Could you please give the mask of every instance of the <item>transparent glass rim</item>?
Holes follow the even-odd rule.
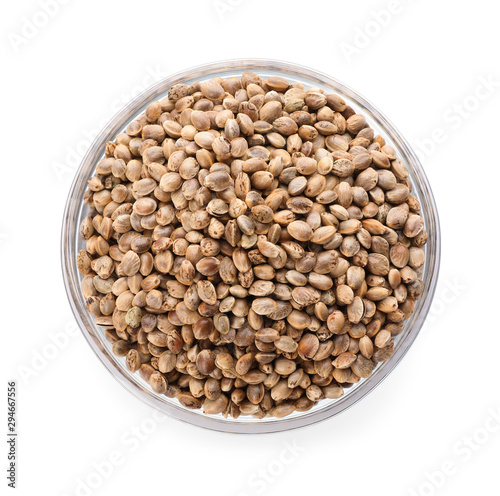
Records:
[[[61,240],[61,259],[64,283],[71,308],[78,324],[85,338],[106,368],[125,388],[147,404],[176,419],[205,428],[222,432],[255,434],[285,431],[314,424],[339,414],[352,406],[372,391],[391,373],[406,353],[416,338],[429,311],[437,284],[440,263],[441,243],[439,219],[433,194],[420,161],[406,140],[390,121],[373,105],[361,95],[332,77],[312,69],[292,63],[265,59],[250,59],[246,60],[227,60],[194,67],[163,79],[144,91],[117,113],[94,140],[84,157],[71,186],[64,212]],[[105,143],[115,138],[116,134],[122,131],[129,121],[144,110],[148,103],[166,93],[172,85],[183,82],[187,83],[219,76],[225,78],[238,75],[246,71],[254,71],[264,76],[278,75],[302,82],[308,86],[317,86],[342,95],[354,109],[364,114],[372,127],[394,146],[409,169],[415,195],[419,198],[422,208],[422,213],[429,236],[426,248],[426,260],[422,277],[425,287],[422,297],[417,302],[413,316],[406,322],[404,331],[397,339],[393,356],[385,362],[379,364],[371,376],[347,390],[343,397],[336,400],[323,400],[312,410],[279,419],[271,418],[256,419],[244,417],[235,420],[218,416],[210,416],[186,408],[154,393],[147,384],[128,372],[121,361],[111,353],[109,345],[87,311],[85,301],[80,290],[81,277],[76,266],[76,256],[79,246],[79,222],[82,211],[83,195],[96,164],[103,154]]]

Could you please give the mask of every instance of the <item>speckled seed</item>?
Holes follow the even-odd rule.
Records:
[[[251,307],[253,311],[259,315],[269,315],[277,309],[277,302],[270,298],[256,298],[252,303]]]
[[[294,221],[287,226],[287,230],[290,235],[295,239],[303,242],[307,241],[311,239],[313,234],[312,228],[306,222],[302,221]]]

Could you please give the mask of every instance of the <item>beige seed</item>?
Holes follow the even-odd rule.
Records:
[[[364,305],[363,300],[359,297],[355,295],[353,302],[347,306],[347,312],[348,318],[350,322],[356,324],[360,322],[363,317],[364,313]]]
[[[336,227],[332,226],[322,226],[315,230],[310,240],[314,243],[319,244],[325,244],[332,240],[333,237],[337,231]]]
[[[253,283],[249,289],[249,294],[255,296],[261,297],[270,295],[274,293],[275,288],[275,284],[270,281],[258,280]]]
[[[307,306],[319,302],[321,294],[318,290],[310,286],[304,287],[297,287],[292,290],[292,297],[294,301],[298,304],[302,306]]]
[[[352,289],[348,286],[344,284],[338,286],[336,292],[336,296],[338,304],[343,305],[349,305],[353,303],[354,299],[354,293]]]
[[[404,226],[404,230],[403,231],[405,235],[409,238],[413,238],[420,234],[424,227],[423,219],[419,215],[411,214],[408,218]]]
[[[241,272],[246,272],[251,270],[252,266],[247,253],[244,249],[236,248],[233,252],[233,262],[236,268]]]
[[[222,191],[228,188],[231,184],[231,177],[226,172],[222,171],[218,171],[210,174],[205,177],[205,186],[213,191]]]
[[[210,305],[214,305],[217,301],[217,296],[216,291],[212,283],[206,280],[202,280],[197,282],[197,291],[200,299]]]
[[[366,358],[370,359],[373,355],[374,350],[374,346],[372,341],[369,336],[364,335],[366,336],[361,337],[359,341],[359,345],[360,353]]]
[[[388,259],[383,255],[376,253],[372,253],[368,255],[368,259],[366,267],[372,274],[384,276],[388,274],[390,268]]]
[[[390,313],[396,311],[398,307],[398,303],[396,298],[392,296],[389,296],[377,303],[377,309],[382,312],[385,313]]]
[[[299,355],[306,359],[310,359],[315,355],[318,350],[319,346],[319,341],[316,335],[308,333],[303,336],[299,342],[298,349]]]
[[[335,368],[342,369],[346,369],[352,366],[352,364],[356,361],[357,357],[355,354],[349,352],[345,352],[341,354],[333,361],[333,365]]]
[[[237,373],[243,376],[243,375],[247,374],[250,370],[255,361],[253,354],[249,353],[247,353],[239,358],[237,362],[236,361],[235,369]]]
[[[280,117],[273,122],[274,129],[281,134],[285,136],[289,136],[296,133],[298,129],[297,124],[289,117]]]
[[[288,376],[296,370],[296,363],[292,360],[284,358],[280,358],[274,361],[274,369],[276,373],[282,376]]]
[[[149,383],[154,391],[158,394],[165,394],[167,390],[167,382],[163,376],[160,372],[155,372],[153,373],[152,373],[149,379]]]
[[[296,351],[298,347],[298,345],[291,337],[287,336],[280,336],[274,343],[277,349],[283,352],[290,353],[292,353]]]
[[[273,299],[269,298],[256,298],[252,303],[251,307],[254,312],[259,315],[269,315],[277,309],[277,303]]]
[[[343,388],[339,386],[332,384],[329,385],[322,388],[322,392],[325,398],[330,399],[337,399],[343,396],[344,392]]]
[[[200,89],[203,95],[210,100],[218,100],[222,98],[225,93],[225,91],[221,84],[214,80],[211,80],[200,83]]]
[[[278,339],[279,338],[279,334],[277,330],[272,328],[262,328],[255,333],[255,339],[256,339],[265,343],[272,343]]]
[[[313,234],[312,228],[306,222],[302,221],[295,221],[290,223],[287,227],[287,231],[293,238],[303,242],[307,241],[311,239]]]
[[[203,413],[211,415],[216,415],[222,413],[226,409],[228,402],[228,397],[224,394],[223,394],[212,400],[208,399],[207,398],[203,404]]]
[[[276,101],[270,101],[265,104],[260,110],[260,118],[265,121],[272,123],[281,116],[282,110],[282,106],[280,102]]]
[[[132,276],[138,272],[140,267],[140,259],[138,254],[130,250],[124,256],[120,265],[121,270],[125,276]]]
[[[132,373],[134,373],[139,370],[140,367],[142,363],[141,364],[141,359],[140,355],[138,351],[134,349],[132,349],[127,353],[126,360],[126,365],[128,370]]]
[[[168,192],[173,192],[179,189],[182,183],[182,177],[176,172],[170,172],[162,176],[160,183],[160,187],[163,191]]]
[[[358,377],[362,378],[366,378],[370,376],[375,367],[375,363],[371,360],[361,355],[358,355],[357,359],[351,366],[352,372]]]

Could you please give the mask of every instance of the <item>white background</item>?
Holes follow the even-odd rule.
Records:
[[[8,379],[18,380],[19,471],[17,495],[194,494],[229,496],[320,493],[325,494],[438,495],[500,494],[500,422],[498,292],[498,219],[500,86],[498,8],[492,1],[377,0],[331,1],[221,0],[218,10],[211,0],[186,2],[111,0],[51,0],[52,14],[44,16],[39,0],[7,3],[0,21],[2,36],[1,121],[2,149],[0,208],[1,311],[2,319],[2,397]],[[366,96],[394,122],[420,153],[438,204],[442,225],[443,249],[440,281],[428,323],[397,370],[367,398],[342,415],[313,427],[281,434],[240,437],[211,432],[169,419],[160,423],[152,420],[153,411],[122,388],[99,362],[79,331],[72,332],[73,319],[62,283],[59,248],[60,227],[64,203],[79,160],[91,135],[133,96],[160,78],[192,66],[224,58],[275,58],[306,65],[336,77]],[[116,453],[120,463],[102,477],[96,477],[96,466]],[[287,443],[300,449],[283,457]],[[6,454],[1,454],[3,475],[7,464]],[[49,345],[59,335],[59,346]]]

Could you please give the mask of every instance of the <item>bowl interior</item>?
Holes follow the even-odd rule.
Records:
[[[226,432],[245,433],[258,433],[282,431],[307,425],[326,419],[347,409],[376,387],[394,368],[404,355],[416,337],[427,315],[437,283],[440,253],[440,240],[439,223],[434,199],[421,165],[406,141],[389,121],[375,108],[360,95],[336,80],[308,68],[276,61],[255,60],[251,61],[226,61],[195,68],[164,79],[144,92],[131,102],[114,117],[96,139],[85,156],[73,182],[66,206],[62,236],[62,262],[64,278],[69,300],[76,319],[85,337],[100,359],[117,380],[131,392],[150,405],[173,417],[202,427]],[[227,78],[240,75],[246,71],[254,71],[263,77],[280,76],[287,78],[291,82],[301,82],[307,87],[319,87],[327,93],[336,93],[342,96],[355,111],[364,114],[370,126],[393,146],[408,168],[413,185],[412,193],[421,201],[422,213],[429,236],[425,247],[426,260],[422,277],[425,287],[423,295],[417,302],[414,313],[406,323],[403,333],[395,338],[394,355],[387,361],[379,364],[371,376],[347,389],[341,398],[334,400],[322,400],[308,412],[296,413],[282,419],[243,417],[236,419],[225,419],[222,415],[208,416],[198,410],[189,410],[180,405],[177,400],[154,393],[138,374],[132,374],[125,368],[125,359],[114,356],[101,328],[96,325],[86,309],[86,304],[80,289],[81,276],[76,267],[76,253],[86,245],[79,236],[79,225],[89,210],[83,203],[83,195],[87,188],[87,181],[94,173],[96,164],[104,155],[105,142],[115,139],[116,134],[123,131],[127,123],[142,113],[150,102],[165,96],[172,85],[182,82],[187,84],[215,77]]]

